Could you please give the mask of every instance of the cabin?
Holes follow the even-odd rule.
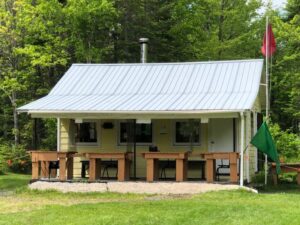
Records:
[[[256,132],[259,117],[264,104],[264,87],[262,81],[263,59],[258,59],[245,60],[171,63],[98,64],[73,64],[54,87],[47,96],[18,108],[18,112],[26,112],[33,118],[57,118],[57,152],[62,153],[74,152],[72,160],[72,167],[68,167],[72,178],[88,177],[97,178],[123,176],[123,180],[130,179],[145,179],[149,181],[166,178],[175,179],[179,181],[187,179],[205,179],[209,182],[213,182],[220,176],[230,174],[230,181],[237,182],[251,182],[251,178],[258,169],[258,154],[256,149],[248,143]],[[119,153],[126,154],[129,164],[125,165]],[[117,169],[123,165],[127,172]],[[97,162],[105,167],[97,166]],[[113,163],[118,160],[119,164]]]

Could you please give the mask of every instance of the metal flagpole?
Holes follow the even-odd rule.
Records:
[[[268,23],[268,16],[266,16],[266,55],[265,53],[266,61],[266,121],[268,121],[269,117],[269,90],[268,92],[269,86],[269,82],[268,65],[269,48],[269,44]],[[267,185],[267,177],[268,167],[267,169],[268,161],[266,153],[265,155],[265,185]]]

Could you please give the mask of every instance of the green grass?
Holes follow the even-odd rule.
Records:
[[[7,174],[0,174],[0,191],[9,190],[11,191],[14,190],[27,186],[31,176],[30,175],[18,174],[9,173]]]
[[[17,192],[6,196],[0,196],[0,224],[110,224],[180,224],[256,224],[299,224],[300,218],[300,190],[295,186],[292,193],[288,193],[289,187],[286,184],[275,189],[270,188],[263,190],[267,193],[257,194],[244,191],[232,191],[212,192],[204,194],[191,196],[162,196],[108,193],[97,193],[79,194],[73,193],[65,194],[53,191],[31,191],[25,188],[19,188]],[[14,189],[23,185],[25,177],[11,174],[7,175],[11,183],[10,187]],[[0,188],[8,186],[1,183],[7,180],[0,177]],[[14,183],[10,179],[18,179]],[[13,183],[17,185],[14,188]]]

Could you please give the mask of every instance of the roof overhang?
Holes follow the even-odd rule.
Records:
[[[105,111],[103,112],[91,111],[42,111],[44,112],[38,111],[28,111],[27,113],[31,115],[32,118],[73,118],[96,119],[145,119],[143,118],[152,119],[181,119],[186,118],[184,119],[191,118],[238,118],[240,113],[246,110],[235,111],[237,110],[232,111],[230,110],[227,111],[223,110],[209,110],[207,111],[203,110],[201,111],[121,111],[123,112],[117,111]]]

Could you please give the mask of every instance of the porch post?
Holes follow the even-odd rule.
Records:
[[[240,136],[241,140],[240,141],[240,186],[243,186],[244,178],[243,174],[244,164],[243,166],[244,162],[244,151],[243,153],[244,149],[244,122],[245,124],[244,117],[244,112],[240,112],[241,127],[239,128],[241,128],[240,133],[241,131]]]
[[[57,118],[57,152],[60,152],[61,138],[61,119],[59,118]],[[58,175],[61,179],[61,175],[62,173],[60,172],[64,170],[61,170],[61,169],[60,165],[59,168],[57,171],[57,177]],[[60,160],[59,162],[59,165],[61,164]]]
[[[134,119],[133,122],[134,123],[133,126],[133,143],[134,159],[134,166],[133,164],[134,168],[134,180],[136,180],[136,171],[137,173],[136,168],[136,163],[137,165],[136,159],[137,161],[136,157],[137,159],[136,152],[136,119]]]
[[[60,118],[57,118],[57,152],[61,151],[60,150],[61,138],[61,122]]]
[[[249,111],[248,110],[245,114],[245,137],[246,143],[250,143],[251,139],[251,112]],[[246,148],[246,160],[245,164],[246,168],[246,177],[248,184],[251,180],[250,175],[250,152],[249,148]]]
[[[256,133],[257,131],[257,112],[255,111],[253,111],[253,129],[252,136],[253,138]],[[255,172],[259,171],[258,170],[258,152],[256,147],[252,146],[255,150],[254,149],[255,153],[254,153],[255,155]]]

